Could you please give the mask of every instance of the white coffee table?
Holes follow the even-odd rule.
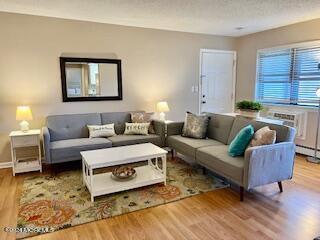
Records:
[[[93,197],[136,188],[163,182],[166,185],[166,157],[167,151],[157,146],[150,143],[143,143],[145,144],[140,144],[125,146],[108,148],[81,152],[82,158],[83,184],[86,185],[91,195],[91,202],[95,201]],[[135,178],[125,181],[119,181],[114,179],[111,172],[97,174],[93,175],[93,170],[95,169],[137,162],[145,161],[148,160],[148,165],[140,166],[135,168],[137,174]],[[159,159],[163,163],[161,168],[159,164]]]

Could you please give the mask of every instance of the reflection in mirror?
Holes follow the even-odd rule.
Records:
[[[118,92],[117,75],[117,67],[115,64],[95,63],[78,63],[66,62],[66,75],[67,91],[68,97],[79,97],[102,96],[117,96]]]
[[[122,100],[121,75],[121,71],[120,60],[96,59],[85,59],[89,61],[80,61],[84,59],[71,58],[73,59],[61,58],[61,69],[64,101],[75,101],[98,100]]]

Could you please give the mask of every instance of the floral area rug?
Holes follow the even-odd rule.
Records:
[[[65,228],[122,214],[139,210],[167,203],[220,188],[227,187],[228,184],[210,174],[202,175],[202,169],[188,164],[182,160],[178,159],[167,159],[167,185],[159,184],[108,195],[96,197],[94,204],[90,200],[90,194],[86,187],[82,185],[82,175],[81,170],[70,171],[61,173],[54,177],[44,176],[26,178],[23,185],[18,214],[17,227],[23,229],[29,230],[31,232],[17,233],[17,238],[22,238],[31,236],[42,233],[56,231]]]

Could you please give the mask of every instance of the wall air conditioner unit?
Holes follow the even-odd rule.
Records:
[[[288,126],[293,127],[296,129],[296,139],[303,140],[305,140],[306,136],[307,124],[307,112],[298,112],[280,111],[276,111],[272,110],[267,112],[267,118],[280,120],[283,121],[283,124]]]

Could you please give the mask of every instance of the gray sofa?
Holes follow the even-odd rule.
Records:
[[[107,112],[105,113],[74,114],[66,115],[56,115],[47,117],[47,123],[46,127],[43,127],[43,138],[45,157],[45,162],[51,164],[79,160],[81,159],[80,152],[83,151],[127,145],[150,142],[161,147],[165,145],[165,126],[164,122],[153,120],[155,134],[143,135],[123,135],[125,126],[125,122],[131,122],[131,117],[130,112]],[[114,122],[116,135],[108,138],[88,138],[89,133],[88,132],[87,125],[97,125],[108,124]]]
[[[270,124],[253,120],[249,120],[239,116],[235,117],[231,116],[216,114],[209,114],[211,117],[208,128],[206,139],[194,139],[181,136],[183,126],[183,122],[175,122],[167,124],[167,146],[176,151],[182,154],[192,158],[199,164],[208,169],[230,180],[234,183],[240,186],[240,199],[243,200],[243,195],[244,189],[248,190],[258,186],[277,182],[281,192],[282,188],[281,181],[292,178],[295,155],[295,146],[294,141],[295,133],[295,129],[287,126]],[[232,157],[227,154],[228,146],[239,131],[245,126],[252,124],[256,131],[262,127],[267,126],[276,131],[277,135],[276,143],[272,145],[268,145],[248,148],[245,152],[244,156],[236,157]]]

